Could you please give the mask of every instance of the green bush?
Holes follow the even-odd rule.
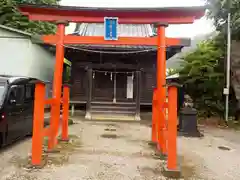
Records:
[[[200,43],[195,51],[191,53],[186,55],[182,64],[182,68],[179,73],[182,82],[184,86],[185,93],[189,94],[192,98],[194,102],[195,106],[199,111],[202,116],[208,116],[206,117],[218,115],[223,116],[224,114],[224,98],[223,94],[224,82],[224,67],[222,64],[223,58],[223,51],[219,47],[216,39],[210,40],[204,41]]]

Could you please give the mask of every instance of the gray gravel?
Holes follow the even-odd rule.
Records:
[[[49,154],[47,165],[42,169],[38,170],[26,168],[28,156],[31,149],[31,139],[26,139],[20,142],[2,150],[0,154],[0,180],[87,180],[163,180],[167,179],[162,174],[162,168],[166,162],[152,158],[154,150],[147,144],[150,137],[150,127],[136,123],[122,123],[100,122],[79,121],[79,119],[74,119],[78,122],[69,128],[73,140],[68,147],[61,146],[61,153]],[[240,144],[234,141],[228,141],[227,138],[217,137],[209,129],[203,138],[178,138],[178,146],[179,160],[184,179],[188,180],[192,179],[221,180],[236,180],[240,179]],[[231,150],[227,151],[219,149],[218,146],[228,146]],[[104,134],[112,138],[105,138],[101,136]],[[111,129],[115,129],[115,131],[105,131]],[[113,135],[118,135],[115,139]]]
[[[235,131],[231,130],[225,130],[213,128],[203,128],[205,137],[200,139],[192,138],[179,138],[178,142],[179,146],[179,153],[187,156],[191,158],[195,165],[195,168],[198,169],[199,176],[203,177],[204,179],[215,180],[240,180],[240,142],[239,138],[240,136],[240,132]],[[218,148],[222,146],[226,148],[224,149]]]
[[[80,146],[75,147],[68,152],[56,154],[50,154],[49,157],[55,156],[54,163],[50,163],[42,169],[38,170],[27,169],[25,166],[21,166],[21,162],[26,164],[31,147],[31,140],[25,140],[2,151],[1,158],[4,163],[0,165],[1,169],[0,174],[1,180],[18,180],[22,179],[27,180],[63,180],[67,179],[78,180],[116,180],[129,179],[133,180],[158,179],[167,179],[162,176],[161,169],[163,162],[152,158],[153,151],[151,147],[147,144],[149,139],[150,132],[149,127],[138,124],[116,123],[107,123],[83,122],[79,121],[78,123],[70,127],[70,131],[74,136],[75,139],[80,142]],[[118,138],[102,138],[103,134],[111,135],[116,134]],[[67,160],[57,164],[55,161],[62,158],[64,155]],[[117,131],[107,131],[104,129],[114,129]]]

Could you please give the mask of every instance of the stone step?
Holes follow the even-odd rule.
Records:
[[[135,113],[136,109],[136,106],[130,107],[126,106],[128,107],[122,106],[103,106],[105,105],[101,106],[100,105],[96,106],[91,106],[91,110],[93,111],[98,110],[104,110],[119,111],[134,111]]]
[[[121,110],[117,110],[105,109],[103,110],[91,110],[91,113],[94,114],[110,114],[114,115],[121,114],[131,115],[135,115],[135,111],[131,111]]]
[[[92,114],[92,115],[91,119],[94,120],[100,120],[115,121],[136,121],[135,116],[133,115],[124,115],[108,114]]]
[[[91,106],[104,106],[119,107],[135,107],[136,105],[136,103],[131,103],[133,102],[129,103],[131,102],[119,102],[115,103],[111,102],[91,102]]]

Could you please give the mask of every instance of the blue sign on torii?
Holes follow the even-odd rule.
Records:
[[[107,40],[118,40],[118,34],[117,30],[118,22],[118,18],[116,17],[104,17],[104,39]]]

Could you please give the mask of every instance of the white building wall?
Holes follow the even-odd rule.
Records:
[[[47,97],[51,97],[52,93],[52,85],[54,70],[55,60],[55,56],[42,47],[36,44],[35,44],[30,47],[30,53],[32,61],[30,68],[30,72],[29,73],[31,76],[44,81],[48,82],[46,85],[46,95]]]
[[[1,38],[1,29],[0,31],[0,52],[1,50],[0,57],[0,74],[3,75],[25,76],[29,76],[29,64],[31,64],[32,63],[30,58],[28,58],[29,50],[29,48],[31,45],[28,39],[23,39],[17,38],[19,39],[11,38]]]
[[[19,34],[20,33],[13,32],[0,28],[0,75],[26,76],[29,77],[36,78],[41,80],[50,82],[46,91],[48,93],[45,95],[50,96],[51,94],[51,86],[53,78],[55,58],[55,56],[41,46],[31,42],[30,37]]]
[[[32,63],[31,64],[30,69],[31,69],[29,73],[32,75],[32,76],[45,81],[49,81],[51,82],[53,78],[54,69],[55,59],[54,55],[52,54],[42,47],[36,44],[32,44],[34,45],[30,46],[30,58]]]

